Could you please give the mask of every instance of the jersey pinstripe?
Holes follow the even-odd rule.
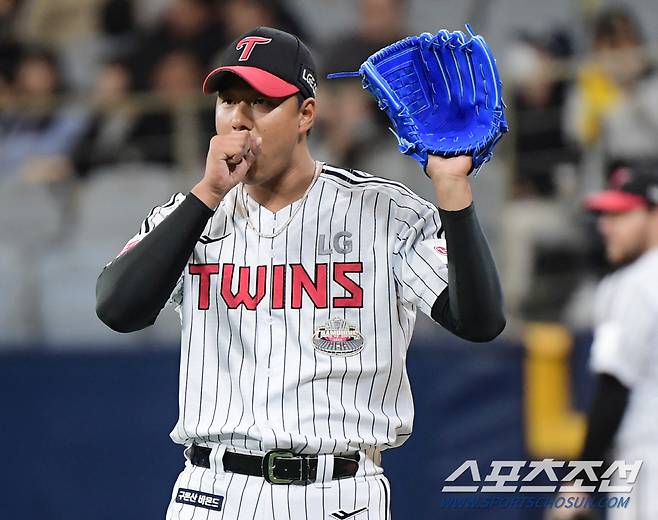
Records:
[[[325,166],[307,196],[274,214],[243,194],[252,224],[264,234],[273,233],[302,205],[286,229],[273,238],[264,238],[249,227],[238,187],[229,192],[208,223],[171,298],[178,306],[182,324],[179,402],[179,419],[170,435],[176,443],[210,445],[218,443],[249,451],[288,449],[307,454],[336,453],[368,449],[382,450],[402,444],[412,431],[413,403],[405,366],[406,354],[418,309],[429,315],[434,301],[447,286],[447,262],[438,210],[400,184],[357,171]],[[331,319],[345,320],[362,338],[362,349],[352,356],[333,355],[315,347],[314,338]],[[142,238],[178,206],[185,196],[178,194],[148,216],[134,241]]]

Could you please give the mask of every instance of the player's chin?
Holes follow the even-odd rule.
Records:
[[[258,160],[256,160],[247,171],[244,178],[243,182],[246,184],[251,185],[259,184],[261,181],[264,175],[260,167],[259,168]]]
[[[614,266],[622,266],[629,263],[633,262],[639,255],[637,252],[625,249],[621,247],[608,247],[606,251],[606,255],[609,263]]]
[[[607,261],[612,265],[616,265],[622,262],[623,255],[621,253],[618,248],[612,247],[609,243],[605,249],[606,257]]]

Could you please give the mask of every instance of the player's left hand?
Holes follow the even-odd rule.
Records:
[[[472,158],[466,155],[454,157],[446,158],[436,155],[429,155],[426,172],[429,177],[434,180],[435,176],[442,176],[448,178],[466,178],[471,170],[472,164]]]
[[[449,211],[457,211],[466,208],[472,203],[473,199],[468,175],[472,166],[472,158],[469,156],[461,156],[446,158],[434,155],[428,155],[428,160],[426,171],[433,184],[437,201],[440,208]]]

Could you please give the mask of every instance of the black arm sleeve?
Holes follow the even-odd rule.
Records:
[[[610,447],[620,424],[627,406],[630,390],[613,376],[605,373],[597,376],[595,394],[588,413],[587,432],[581,455],[579,460],[595,461],[604,460],[606,453]]]
[[[431,314],[432,318],[454,334],[464,339],[477,342],[490,341],[500,334],[505,326],[506,322],[503,310],[502,293],[494,260],[476,214],[473,203],[467,208],[457,211],[439,210],[448,248],[448,287],[439,295],[432,308]]]
[[[96,287],[96,311],[99,318],[108,326],[117,332],[130,332],[142,329],[154,323],[158,315],[170,296],[205,226],[213,211],[192,194],[188,194],[182,203],[135,246],[108,265],[99,276]]]

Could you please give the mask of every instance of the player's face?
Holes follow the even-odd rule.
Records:
[[[646,249],[650,224],[650,212],[644,208],[639,208],[634,210],[622,213],[604,213],[599,216],[598,227],[604,239],[608,260],[614,265],[620,265],[631,261],[643,254]]]
[[[247,173],[246,184],[261,184],[287,169],[292,159],[293,151],[301,135],[299,102],[294,95],[284,98],[274,98],[265,96],[251,87],[237,76],[227,80],[218,94],[215,115],[216,130],[218,135],[224,135],[237,131],[248,130],[253,138],[262,137],[261,153]]]

